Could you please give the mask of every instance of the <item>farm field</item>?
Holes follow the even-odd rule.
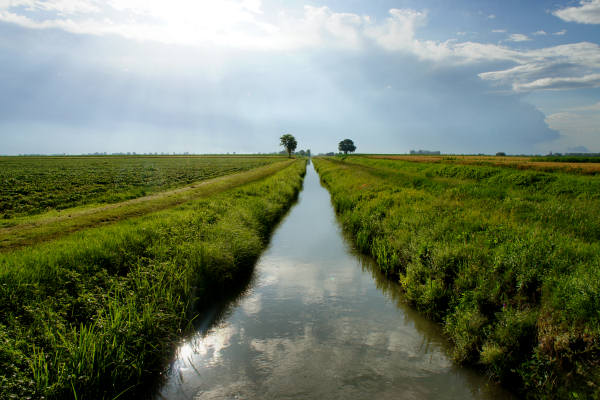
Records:
[[[108,204],[135,198],[204,180],[243,171],[282,160],[282,157],[262,157],[244,156],[220,157],[198,156],[77,156],[53,157],[0,157],[0,226],[7,226],[14,223],[11,219],[17,217],[24,217],[91,204]]]
[[[175,193],[176,202],[169,202],[161,211],[132,214],[109,225],[97,227],[91,225],[73,233],[19,249],[8,249],[0,254],[0,398],[114,398],[119,395],[129,398],[146,389],[150,378],[159,376],[182,333],[190,329],[196,310],[209,303],[251,270],[252,265],[267,243],[272,228],[294,201],[301,186],[305,168],[305,160],[272,163],[283,159],[231,159],[214,161],[216,166],[210,170],[210,160],[201,160],[212,174],[255,169],[206,182],[202,186]],[[200,174],[189,167],[190,180],[197,181]],[[176,197],[189,192],[195,192],[191,197]]]
[[[376,158],[355,156],[344,158],[318,158],[313,161],[323,182],[330,191],[335,209],[359,250],[374,257],[382,271],[402,285],[408,301],[425,314],[442,324],[446,334],[453,343],[453,356],[457,361],[479,366],[491,376],[529,398],[597,398],[600,394],[600,200],[600,179],[573,171],[552,172],[495,166],[496,160],[479,160],[477,164],[421,157],[418,162],[401,157]]]
[[[384,159],[431,163],[456,164],[491,166],[500,166],[521,169],[530,169],[548,172],[564,172],[595,175],[600,173],[600,157],[543,157],[521,156],[489,156],[467,155],[373,155],[365,157],[376,159]]]
[[[266,177],[293,161],[285,159],[274,159],[279,162],[274,162],[242,172],[225,175],[217,178],[207,179],[190,185],[156,193],[146,196],[107,205],[91,205],[46,213],[30,217],[12,219],[9,226],[0,228],[0,251],[16,248],[54,239],[87,228],[110,224],[129,218],[143,215],[163,209],[175,206],[194,199],[211,195],[248,182]]]

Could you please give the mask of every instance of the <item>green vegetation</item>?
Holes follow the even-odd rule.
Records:
[[[49,212],[35,216],[18,218],[8,220],[12,225],[0,229],[0,251],[20,247],[58,238],[67,234],[87,228],[110,224],[129,218],[143,215],[178,205],[194,199],[215,194],[239,185],[263,178],[272,174],[293,161],[284,159],[278,159],[279,163],[273,163],[243,172],[206,180],[192,185],[158,193],[151,195],[114,204],[94,207],[90,206],[68,209],[63,212]]]
[[[191,201],[176,207],[102,227],[84,230],[58,240],[0,254],[0,398],[113,398],[119,395],[130,398],[143,389],[143,383],[161,371],[182,331],[188,329],[198,307],[211,301],[247,273],[266,244],[272,228],[290,206],[300,190],[305,169],[305,160],[298,160],[287,164],[279,164],[280,171],[268,177],[207,197]]]
[[[373,256],[382,270],[391,278],[400,281],[408,300],[424,313],[443,324],[446,333],[454,344],[454,356],[457,361],[480,365],[492,376],[531,398],[599,398],[600,392],[600,179],[590,176],[486,166],[434,163],[421,163],[348,156],[345,160],[319,159],[313,160],[322,180],[331,192],[333,203],[346,230],[351,233],[359,250]]]
[[[276,157],[257,157],[139,156],[134,157],[106,156],[96,157],[86,156],[84,157],[0,157],[0,218],[6,219],[43,213],[53,209],[60,210],[90,204],[114,203],[129,199],[207,179],[247,170],[281,160]]]
[[[356,149],[356,147],[351,139],[345,139],[341,141],[340,141],[338,145],[338,147],[339,151],[344,153],[345,156],[349,152],[353,153]]]
[[[290,134],[285,134],[280,137],[280,145],[283,146],[288,154],[288,157],[291,157],[291,155],[295,150],[297,146],[297,142],[294,136]]]
[[[535,161],[556,162],[579,163],[600,163],[600,154],[595,156],[552,156],[534,157],[530,160]]]

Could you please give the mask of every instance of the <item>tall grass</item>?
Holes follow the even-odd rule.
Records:
[[[297,161],[274,175],[229,191],[146,216],[105,227],[86,230],[60,240],[0,255],[0,398],[113,398],[120,394],[122,398],[135,397],[148,377],[160,373],[182,331],[187,329],[198,307],[218,296],[249,270],[266,244],[272,228],[295,199],[302,183],[306,162]]]
[[[454,344],[454,356],[457,361],[480,365],[492,376],[531,398],[597,398],[600,394],[600,183],[596,177],[480,166],[415,163],[393,160],[376,160],[350,156],[344,162],[317,158],[315,165],[323,181],[330,191],[335,208],[360,250],[373,256],[382,270],[391,278],[400,282],[408,299],[421,311],[443,324],[445,331]]]

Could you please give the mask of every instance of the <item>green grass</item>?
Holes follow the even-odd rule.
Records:
[[[76,207],[59,212],[50,212],[33,216],[23,217],[10,220],[13,225],[0,229],[0,251],[4,251],[54,239],[86,228],[112,224],[128,218],[141,216],[146,214],[178,205],[194,199],[208,196],[248,182],[260,179],[272,174],[293,161],[285,159],[278,159],[278,163],[272,163],[246,171],[210,179],[191,185],[109,205]]]
[[[177,341],[189,327],[197,309],[212,301],[250,270],[268,240],[272,228],[294,201],[301,187],[306,161],[299,160],[268,177],[166,210],[103,227],[85,230],[55,241],[0,254],[0,398],[113,398],[123,392],[122,398],[134,398],[152,377],[161,372]]]
[[[246,170],[281,160],[281,157],[224,157],[186,156],[115,156],[53,157],[0,157],[0,220],[32,215],[90,204],[103,204],[114,203],[134,198],[203,180]]]
[[[453,356],[457,361],[478,365],[493,377],[529,398],[598,398],[600,392],[600,180],[593,176],[510,169],[503,167],[422,163],[349,157],[344,160],[314,159],[315,166],[332,195],[332,200],[346,230],[351,233],[359,250],[374,257],[382,270],[391,278],[400,282],[409,301],[425,314],[441,323],[454,345]]]

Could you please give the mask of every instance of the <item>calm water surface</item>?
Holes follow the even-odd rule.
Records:
[[[337,222],[328,192],[322,187],[312,166],[308,166],[304,187],[296,204],[274,233],[270,245],[257,264],[251,281],[237,298],[210,311],[197,334],[182,344],[170,368],[168,378],[156,399],[482,399],[509,399],[513,398],[478,373],[453,365],[447,354],[448,344],[441,335],[439,327],[404,305],[397,286],[377,273],[369,259],[357,255],[345,239]]]

